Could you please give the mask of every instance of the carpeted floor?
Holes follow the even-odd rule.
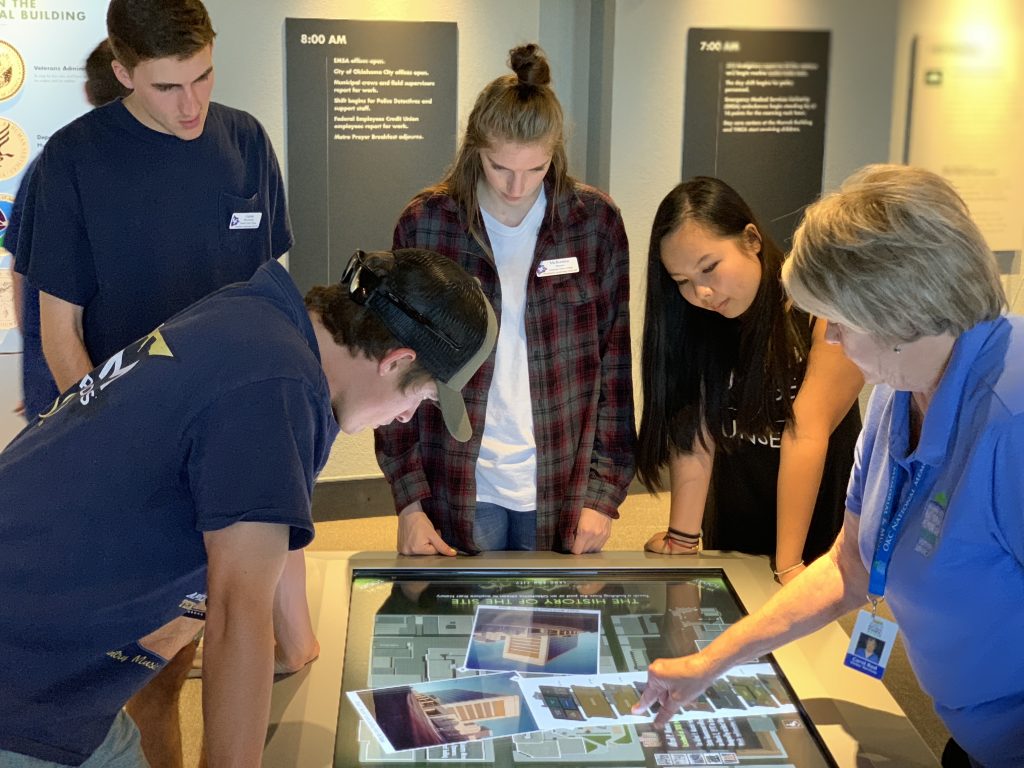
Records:
[[[939,756],[949,734],[933,711],[930,701],[921,691],[908,665],[901,640],[897,640],[884,681],[887,687],[931,749]],[[319,550],[394,551],[397,525],[394,515],[317,523],[317,535],[310,549]],[[621,510],[621,518],[614,526],[607,550],[639,550],[648,538],[667,522],[668,514],[668,494],[657,497],[646,494],[631,494]],[[201,684],[199,680],[189,680],[183,692],[181,704],[185,759],[185,767],[197,765],[202,731],[202,721],[200,712]],[[840,622],[848,634],[852,630],[853,619],[849,617]],[[765,579],[772,578],[766,562]]]

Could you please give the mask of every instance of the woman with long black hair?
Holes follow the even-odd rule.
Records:
[[[719,179],[699,176],[674,188],[660,204],[651,231],[642,363],[643,407],[638,446],[637,474],[652,491],[660,487],[662,471],[667,465],[671,491],[671,509],[668,530],[653,535],[644,548],[666,554],[695,554],[703,537],[705,547],[769,555],[776,578],[785,583],[831,546],[842,524],[845,492],[860,424],[857,400],[864,378],[838,346],[824,341],[824,324],[788,304],[779,279],[783,256],[738,193]]]

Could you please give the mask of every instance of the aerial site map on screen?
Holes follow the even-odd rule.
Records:
[[[833,765],[771,657],[755,658],[727,673],[664,728],[653,728],[650,717],[630,713],[645,685],[647,665],[654,659],[695,653],[745,614],[720,570],[659,572],[612,569],[601,571],[403,571],[356,569],[353,573],[334,766],[461,765],[534,766],[538,768],[719,765],[808,767]]]

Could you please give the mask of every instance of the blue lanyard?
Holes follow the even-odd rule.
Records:
[[[868,597],[874,607],[884,595],[888,570],[900,533],[911,505],[930,468],[928,465],[920,465],[913,475],[912,483],[906,498],[895,514],[893,509],[904,472],[895,461],[890,461],[890,483],[882,513],[869,578]]]

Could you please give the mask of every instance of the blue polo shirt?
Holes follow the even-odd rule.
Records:
[[[951,733],[973,758],[988,766],[1024,766],[1024,317],[1010,316],[979,324],[959,337],[944,375],[928,409],[917,448],[909,451],[909,393],[878,385],[872,393],[850,483],[846,506],[861,517],[859,545],[865,568],[870,568],[891,470],[903,474],[902,495],[907,494],[912,474],[927,465],[929,478],[919,488],[896,545],[884,594],[903,632],[909,659],[924,691],[929,694]]]
[[[101,363],[36,419],[0,454],[0,748],[71,766],[81,764],[101,743],[120,708],[166,661],[139,642],[205,598],[207,561],[203,534],[243,521],[289,526],[291,549],[305,546],[315,534],[310,510],[313,485],[338,431],[312,325],[295,285],[280,265],[270,260],[248,282],[225,287]]]

